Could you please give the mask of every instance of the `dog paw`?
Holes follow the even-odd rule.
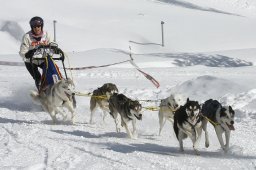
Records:
[[[115,130],[119,133],[121,130],[122,129],[118,128]]]
[[[200,155],[199,151],[195,151],[195,153],[198,157]]]
[[[209,143],[205,143],[205,147],[208,148],[209,147]]]
[[[132,136],[133,139],[138,139],[138,134],[136,133],[135,132]]]
[[[224,148],[228,150],[229,149],[229,145],[227,144],[223,145],[226,147]]]
[[[67,119],[67,115],[63,116],[63,121],[66,121]]]
[[[226,153],[228,152],[228,148],[224,147],[226,148],[223,148],[225,154]]]
[[[194,148],[195,153],[196,155],[200,155],[199,151],[198,150]]]
[[[132,139],[137,140],[138,138],[138,136],[133,136]]]
[[[55,125],[57,124],[57,120],[53,120],[52,122],[54,126]]]
[[[227,153],[227,151],[226,147],[221,147],[221,150],[225,153]]]
[[[131,133],[127,133],[127,137],[130,139],[133,139],[133,135]]]

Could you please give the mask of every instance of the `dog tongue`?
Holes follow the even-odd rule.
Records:
[[[235,129],[233,125],[228,125],[227,123],[227,127],[228,126],[230,130],[235,130]]]

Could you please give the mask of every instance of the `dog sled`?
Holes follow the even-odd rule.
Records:
[[[55,61],[61,61],[63,66],[63,69],[65,74],[65,78],[68,79],[64,62],[64,58],[65,59],[63,51],[59,49],[57,44],[55,43],[51,43],[48,45],[41,45],[36,48],[36,51],[34,56],[38,56],[38,55],[42,56],[40,58],[36,57],[32,57],[30,61],[31,62],[39,64],[40,63],[44,63],[42,69],[43,70],[42,73],[41,79],[40,86],[38,89],[39,93],[41,93],[48,85],[52,85],[63,78],[58,66]],[[59,57],[53,57],[53,56],[58,49]]]
[[[71,118],[73,123],[74,114],[74,110],[76,107],[75,93],[73,89],[74,85],[73,81],[69,78],[67,76],[66,70],[64,62],[64,54],[62,50],[58,48],[57,43],[52,43],[48,45],[41,45],[36,48],[35,55],[31,58],[30,62],[36,63],[42,65],[42,69],[41,84],[39,88],[38,87],[38,92],[35,91],[31,93],[31,96],[35,102],[41,105],[45,111],[49,113],[54,123],[57,121],[56,115],[59,113],[62,115],[63,119],[67,119],[63,109],[64,108],[68,109],[72,114]],[[58,66],[55,61],[61,61],[64,71],[65,77],[64,79],[62,75]],[[54,54],[59,54],[59,57],[53,57]]]

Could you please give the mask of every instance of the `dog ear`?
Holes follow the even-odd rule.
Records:
[[[71,78],[67,78],[66,81],[72,85],[73,87],[74,85],[74,83],[72,79]]]
[[[189,102],[189,98],[187,98],[187,102]]]
[[[67,81],[63,78],[59,80],[56,82],[58,83],[64,82]]]
[[[226,115],[225,111],[226,113],[226,108],[222,107],[220,111],[220,115],[223,116],[225,116]]]
[[[226,110],[226,108],[222,107],[221,110],[221,112],[225,112]]]
[[[231,106],[229,106],[229,112],[235,114],[235,113]]]
[[[115,86],[117,85],[114,85],[114,89],[118,92],[119,92],[117,87]]]
[[[108,87],[107,83],[104,84],[100,87],[104,88],[107,88]]]
[[[107,83],[103,84],[101,88],[106,88],[107,87]]]

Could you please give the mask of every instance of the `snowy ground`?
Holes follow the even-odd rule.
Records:
[[[204,137],[202,136],[199,149],[201,156],[195,156],[190,139],[184,141],[185,152],[181,153],[171,124],[167,122],[160,137],[158,135],[158,111],[143,110],[143,120],[137,122],[138,139],[128,139],[123,128],[121,133],[116,133],[114,122],[109,115],[106,122],[102,122],[101,110],[95,115],[94,124],[89,124],[89,97],[83,96],[77,96],[78,107],[74,125],[60,120],[57,125],[52,124],[49,114],[42,111],[41,107],[33,104],[29,94],[30,90],[35,89],[34,83],[24,66],[18,66],[0,65],[0,169],[29,169],[33,170],[50,169],[179,169],[245,169],[256,170],[256,164],[256,87],[255,77],[256,73],[256,40],[255,31],[256,27],[255,12],[256,3],[252,0],[236,0],[231,2],[226,0],[190,1],[166,0],[129,0],[125,1],[115,0],[102,1],[98,0],[79,0],[72,4],[66,0],[52,2],[47,0],[40,4],[41,8],[25,10],[20,8],[27,6],[18,0],[14,0],[8,3],[1,2],[0,19],[0,61],[22,62],[18,55],[20,35],[28,30],[28,21],[32,16],[42,14],[46,21],[45,28],[51,31],[51,23],[54,18],[58,20],[58,40],[60,47],[67,51],[69,56],[65,63],[67,67],[74,67],[93,66],[109,64],[129,59],[129,46],[131,46],[135,63],[145,71],[155,78],[162,85],[158,89],[140,73],[128,63],[102,68],[72,71],[72,76],[76,84],[76,91],[87,93],[108,82],[115,83],[121,92],[131,98],[141,100],[156,100],[164,98],[173,93],[180,93],[201,103],[210,98],[216,99],[225,104],[231,105],[235,110],[235,131],[231,132],[230,151],[225,154],[221,149],[213,128],[209,125],[210,145],[209,149],[204,147]],[[166,32],[165,47],[161,47],[160,24],[161,19],[165,21],[165,28]],[[149,102],[141,102],[143,106],[158,106],[159,103]],[[2,29],[7,21],[12,21],[9,31]],[[52,8],[61,2],[64,7],[70,7],[67,12],[64,8]],[[10,9],[17,11],[14,15],[8,15]],[[27,0],[33,5],[39,5],[37,1]]]

